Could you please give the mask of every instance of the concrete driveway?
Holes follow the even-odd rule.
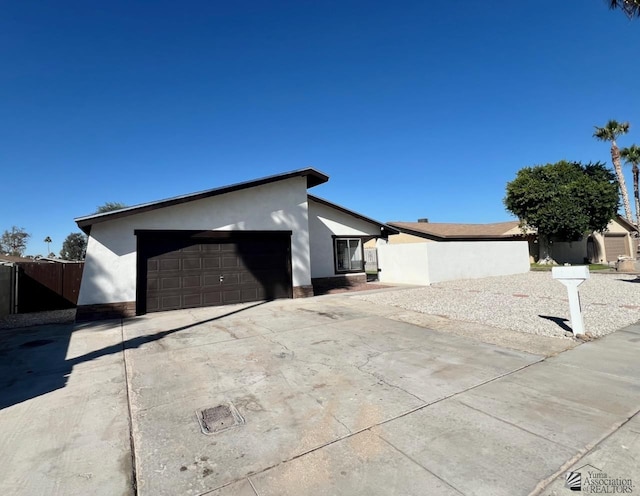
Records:
[[[239,495],[362,494],[524,495],[543,490],[583,455],[590,456],[613,431],[622,438],[627,449],[607,448],[622,458],[640,459],[640,431],[636,414],[640,408],[640,326],[633,327],[550,358],[546,354],[525,352],[523,346],[503,346],[410,323],[406,312],[341,295],[155,314],[124,321],[75,328],[69,336],[43,338],[42,329],[5,340],[2,372],[13,376],[3,390],[11,392],[0,411],[0,449],[9,456],[0,468],[0,493],[43,494]],[[639,464],[609,466],[609,473],[640,481]],[[197,413],[210,408],[209,428],[223,430],[205,435]],[[56,367],[46,365],[47,347],[57,350]],[[51,343],[24,344],[40,339]]]

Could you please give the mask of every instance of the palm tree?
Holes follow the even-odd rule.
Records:
[[[616,142],[616,138],[621,135],[626,134],[629,130],[630,126],[628,122],[619,123],[614,120],[609,120],[605,126],[600,128],[595,125],[595,131],[593,137],[599,140],[611,142],[611,155],[614,168],[618,182],[626,218],[632,222],[632,217],[627,188],[620,161],[620,152]]]
[[[630,164],[632,167],[634,194],[634,204],[636,215],[636,226],[640,227],[640,201],[639,182],[640,170],[638,166],[640,163],[640,147],[634,144],[627,148],[622,149],[620,152],[621,157],[625,160],[625,163]]]
[[[44,240],[45,243],[47,243],[47,252],[50,252],[50,250],[49,246],[52,241],[52,240],[48,235]]]
[[[623,11],[630,19],[636,17],[640,17],[640,0],[607,0],[610,8],[611,9],[621,8]]]

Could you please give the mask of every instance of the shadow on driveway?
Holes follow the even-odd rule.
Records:
[[[92,351],[71,359],[66,359],[72,334],[76,332],[100,332],[90,328],[95,327],[108,326],[110,330],[116,325],[121,327],[123,321],[99,322],[80,324],[46,325],[17,330],[8,330],[0,331],[0,410],[65,387],[69,377],[76,365],[130,349],[135,349],[146,343],[160,340],[169,335],[206,323],[218,320],[264,304],[263,301],[211,318],[154,334],[137,337]]]

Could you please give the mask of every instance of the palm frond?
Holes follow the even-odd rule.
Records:
[[[607,0],[610,9],[615,9],[619,8],[631,19],[635,17],[640,17],[640,0]]]
[[[624,148],[620,150],[620,156],[624,159],[625,163],[638,166],[640,163],[640,147],[634,144],[629,147]]]
[[[595,127],[595,131],[593,135],[594,138],[604,141],[610,141],[614,140],[619,136],[628,133],[630,126],[629,122],[623,122],[621,123],[615,120],[609,120],[604,127],[593,126]]]

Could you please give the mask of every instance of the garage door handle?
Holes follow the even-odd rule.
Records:
[[[220,275],[219,280],[221,282],[225,281],[224,280],[224,276],[222,275]]]

